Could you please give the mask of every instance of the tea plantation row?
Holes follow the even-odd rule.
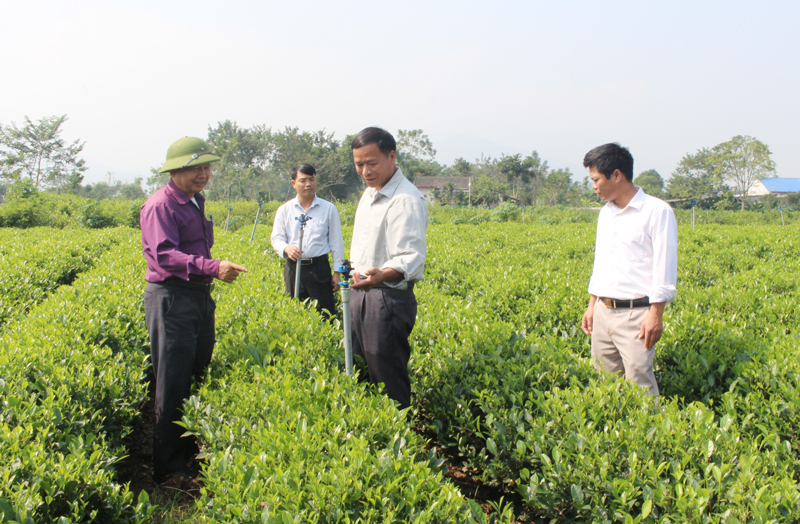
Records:
[[[0,228],[0,326],[10,319],[23,315],[33,306],[42,300],[58,286],[71,284],[78,274],[91,268],[97,257],[118,244],[127,236],[115,230],[94,231],[90,230],[74,230],[56,231],[48,228],[16,229]]]
[[[146,363],[142,349],[146,344],[146,333],[141,318],[141,281],[130,276],[143,272],[138,234],[130,230],[119,230],[92,236],[97,248],[113,238],[116,248],[86,263],[95,267],[84,273],[70,286],[63,286],[24,315],[6,324],[0,337],[0,521],[24,523],[55,522],[61,524],[83,522],[145,522],[151,511],[145,494],[137,504],[128,489],[114,481],[113,464],[126,453],[123,442],[145,396],[144,372]],[[40,230],[43,245],[64,233]],[[49,251],[58,260],[58,252]]]
[[[443,479],[438,460],[428,453],[425,443],[411,430],[405,417],[382,395],[376,395],[340,373],[339,328],[323,322],[314,310],[285,298],[280,289],[280,261],[269,252],[266,239],[251,245],[245,232],[221,236],[217,254],[245,263],[252,272],[232,286],[219,286],[218,345],[209,380],[187,406],[187,427],[203,438],[208,466],[204,472],[206,488],[198,507],[208,521],[231,522],[381,521],[410,522],[473,522],[484,513]],[[29,316],[7,325],[0,339],[0,386],[4,400],[0,440],[0,522],[144,522],[153,513],[145,493],[136,504],[129,490],[113,479],[113,465],[125,452],[121,444],[143,399],[146,339],[141,301],[143,265],[136,230],[119,231],[127,242],[101,259],[93,269],[31,310]],[[259,238],[266,238],[267,227],[259,230]]]
[[[800,245],[797,228],[709,227],[698,233],[682,226],[678,298],[667,310],[665,335],[657,349],[656,370],[663,396],[656,402],[628,383],[600,379],[590,365],[588,340],[577,327],[587,301],[586,286],[592,265],[593,228],[567,225],[534,232],[513,226],[497,225],[490,229],[434,228],[430,233],[431,252],[425,285],[420,287],[420,322],[415,329],[413,361],[418,409],[438,432],[440,442],[458,452],[487,481],[519,494],[524,506],[516,510],[560,522],[776,522],[800,518],[798,427],[800,420],[800,358],[796,326],[800,318],[797,276],[800,265]]]
[[[419,316],[412,338],[413,417],[434,429],[441,444],[487,482],[516,494],[514,511],[522,518],[546,518],[556,522],[782,522],[800,515],[797,382],[800,370],[795,326],[800,315],[796,279],[800,241],[797,228],[708,226],[696,232],[681,226],[679,298],[667,309],[665,334],[657,352],[656,372],[664,395],[656,402],[625,381],[604,380],[590,365],[587,338],[576,328],[585,307],[595,231],[590,223],[552,226],[431,224],[426,279],[418,288]],[[251,270],[234,284],[216,286],[218,343],[208,379],[186,405],[184,425],[204,442],[204,488],[196,511],[209,522],[468,522],[484,520],[481,510],[442,477],[438,459],[385,397],[343,375],[340,326],[324,323],[312,308],[287,299],[282,293],[282,264],[268,246],[269,225],[259,226],[255,243],[248,242],[250,228],[224,234],[218,216],[216,256],[243,263]],[[136,231],[119,229],[120,247],[100,257],[95,267],[0,331],[0,391],[4,400],[0,425],[0,513],[7,521],[118,522],[145,520],[150,510],[145,496],[136,504],[128,490],[113,481],[113,461],[125,452],[120,445],[143,396],[147,344],[141,302],[143,266]]]
[[[217,249],[220,255],[241,262],[251,271],[231,286],[218,286],[218,343],[209,379],[186,406],[185,427],[205,443],[204,491],[198,505],[208,522],[474,522],[485,518],[479,506],[465,499],[437,468],[441,461],[429,453],[422,439],[410,429],[407,419],[384,396],[370,391],[342,373],[341,327],[323,322],[314,309],[285,297],[282,281],[283,262],[272,253],[264,226],[254,244],[248,243],[249,231],[223,236]]]

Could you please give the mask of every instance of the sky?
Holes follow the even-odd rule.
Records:
[[[770,147],[780,177],[800,177],[792,159],[800,144],[800,2],[776,1],[501,1],[316,2],[140,0],[133,2],[62,0],[0,1],[0,126],[66,113],[62,137],[85,142],[86,182],[147,178],[151,168],[162,165],[168,145],[183,135],[206,137],[209,125],[229,119],[244,127],[267,125],[278,131],[289,125],[304,131],[327,130],[340,139],[373,124],[391,131],[421,129],[430,137],[440,163],[536,151],[553,168],[569,168],[577,181],[587,175],[581,160],[590,148],[612,141],[631,148],[637,173],[654,168],[667,179],[683,156],[742,135],[754,136]]]

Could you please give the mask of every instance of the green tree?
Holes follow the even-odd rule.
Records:
[[[505,185],[486,174],[483,174],[475,178],[472,187],[472,203],[476,205],[493,205],[500,202],[505,193]]]
[[[646,194],[660,198],[664,198],[664,192],[665,184],[663,179],[655,169],[650,169],[639,174],[634,180],[634,184],[642,188],[642,189]]]
[[[413,183],[419,177],[443,176],[444,168],[435,159],[436,152],[428,136],[420,129],[415,130],[398,130],[396,139],[397,145],[397,164],[402,170],[404,175]]]
[[[529,184],[531,177],[531,173],[527,165],[524,164],[520,154],[510,155],[503,154],[496,162],[496,166],[502,176],[503,180],[509,188],[510,194],[514,198],[519,199],[523,191]]]
[[[316,167],[318,194],[331,199],[345,199],[350,194],[359,190],[363,185],[355,169],[349,144],[353,137],[347,137],[343,143],[336,140],[333,133],[327,133],[323,130],[315,132],[301,132],[296,128],[287,128],[282,132],[273,134],[272,139],[274,149],[272,168],[282,177],[287,188],[287,194],[291,196],[290,169],[300,163],[309,163]]]
[[[546,178],[549,171],[549,167],[547,162],[542,160],[537,151],[534,150],[531,154],[525,157],[523,164],[529,174],[531,197],[531,203],[535,205],[538,199],[538,192],[541,182]]]
[[[280,180],[271,182],[268,175],[268,170],[274,150],[271,140],[272,136],[271,129],[264,126],[255,126],[251,129],[240,128],[235,121],[218,122],[216,128],[208,127],[207,142],[222,160],[212,165],[212,175],[206,191],[210,197],[226,200],[257,199],[260,191],[269,190],[272,185],[283,185]]]
[[[70,190],[70,192],[79,196],[99,201],[104,199],[133,200],[145,198],[145,194],[141,186],[142,178],[137,178],[133,183],[126,183],[114,179],[113,174],[108,173],[108,182],[99,182],[94,184],[80,185]]]
[[[146,196],[141,186],[142,180],[140,177],[135,179],[133,183],[123,184],[119,187],[117,198],[124,200],[135,200],[142,199]]]
[[[447,182],[442,188],[441,192],[444,196],[444,200],[446,204],[451,204],[455,203],[456,188],[454,182]]]
[[[467,177],[474,176],[476,166],[462,157],[459,157],[449,166],[444,169],[444,176]]]
[[[29,179],[37,191],[47,187],[57,187],[66,184],[74,185],[76,180],[80,182],[83,172],[87,169],[83,159],[78,158],[85,144],[77,140],[68,145],[60,136],[61,127],[67,119],[66,115],[43,118],[34,124],[26,115],[24,127],[19,128],[13,122],[8,126],[0,128],[0,177],[11,181],[23,179]]]
[[[771,153],[768,146],[755,138],[738,134],[729,141],[717,145],[712,149],[713,162],[718,173],[722,178],[731,181],[741,197],[742,210],[745,210],[745,201],[750,189],[758,178],[774,176],[775,164],[771,158]]]
[[[421,129],[413,130],[402,130],[398,130],[396,142],[397,144],[398,154],[403,153],[414,157],[421,160],[435,160],[436,151],[433,147],[432,143],[428,136]]]
[[[724,180],[720,176],[715,163],[714,153],[710,149],[704,148],[693,154],[688,154],[683,157],[676,168],[667,184],[667,194],[670,198],[686,200],[680,207],[691,207],[692,200],[699,202],[705,198],[715,198],[721,196],[725,190]]]
[[[594,207],[593,204],[602,202],[599,197],[595,192],[593,188],[593,182],[589,176],[585,176],[577,186],[576,190],[578,193],[581,206],[587,206]]]
[[[570,199],[572,182],[571,181],[571,172],[567,169],[558,169],[549,172],[542,181],[540,187],[540,193],[545,203],[550,206],[568,203]]]
[[[147,193],[152,194],[159,189],[168,183],[170,179],[169,173],[159,173],[160,166],[150,168],[150,176],[146,179]],[[212,168],[212,180],[213,178],[213,166]]]

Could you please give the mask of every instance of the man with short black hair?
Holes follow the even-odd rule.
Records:
[[[333,292],[337,289],[340,278],[338,268],[342,265],[344,258],[344,246],[340,218],[337,208],[330,202],[316,196],[316,169],[308,164],[301,164],[291,169],[291,183],[297,194],[296,198],[285,203],[276,210],[271,238],[271,243],[276,252],[286,260],[284,268],[284,280],[286,292],[293,297],[295,292],[297,261],[301,260],[299,299],[304,300],[309,297],[317,301],[317,308],[325,317],[336,316],[336,310]],[[299,248],[299,239],[298,218],[302,215],[312,218],[306,223],[303,238],[303,252]],[[332,254],[334,271],[332,275],[328,253]]]
[[[409,337],[415,323],[417,304],[413,290],[415,282],[422,281],[426,256],[426,235],[428,219],[427,204],[422,194],[404,176],[396,164],[396,143],[392,135],[381,128],[371,127],[363,130],[354,138],[351,144],[356,169],[368,187],[363,193],[356,212],[351,247],[351,258],[354,282],[351,295],[353,352],[366,360],[371,383],[384,383],[386,394],[399,403],[400,410],[410,406],[410,380],[407,366],[410,355]]]
[[[192,478],[187,462],[198,450],[193,438],[181,438],[185,430],[174,423],[180,421],[182,404],[189,397],[192,382],[202,378],[211,360],[215,339],[215,303],[211,295],[214,278],[231,284],[246,268],[228,261],[212,259],[210,251],[214,243],[213,224],[204,217],[204,198],[200,193],[208,182],[211,173],[210,164],[220,160],[202,139],[184,136],[169,147],[166,160],[159,173],[170,173],[170,182],[154,193],[141,207],[140,220],[143,250],[147,265],[144,299],[146,323],[150,338],[152,364],[155,377],[155,417],[153,450],[154,478],[158,483],[171,479],[180,484]]]
[[[583,165],[588,168],[595,192],[606,204],[599,213],[594,266],[589,285],[590,301],[582,320],[582,330],[591,337],[592,356],[596,369],[604,368],[612,374],[624,374],[626,378],[648,389],[651,394],[658,395],[659,391],[653,370],[654,347],[663,333],[663,315],[665,304],[675,299],[677,276],[677,225],[674,213],[668,204],[644,193],[642,189],[633,185],[633,158],[629,150],[613,142],[592,149],[585,156]]]

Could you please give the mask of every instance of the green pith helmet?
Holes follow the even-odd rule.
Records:
[[[194,137],[184,137],[172,143],[168,149],[166,157],[166,161],[159,172],[162,173],[169,172],[192,166],[219,161],[221,158],[217,156],[212,152],[210,147],[204,140]]]

